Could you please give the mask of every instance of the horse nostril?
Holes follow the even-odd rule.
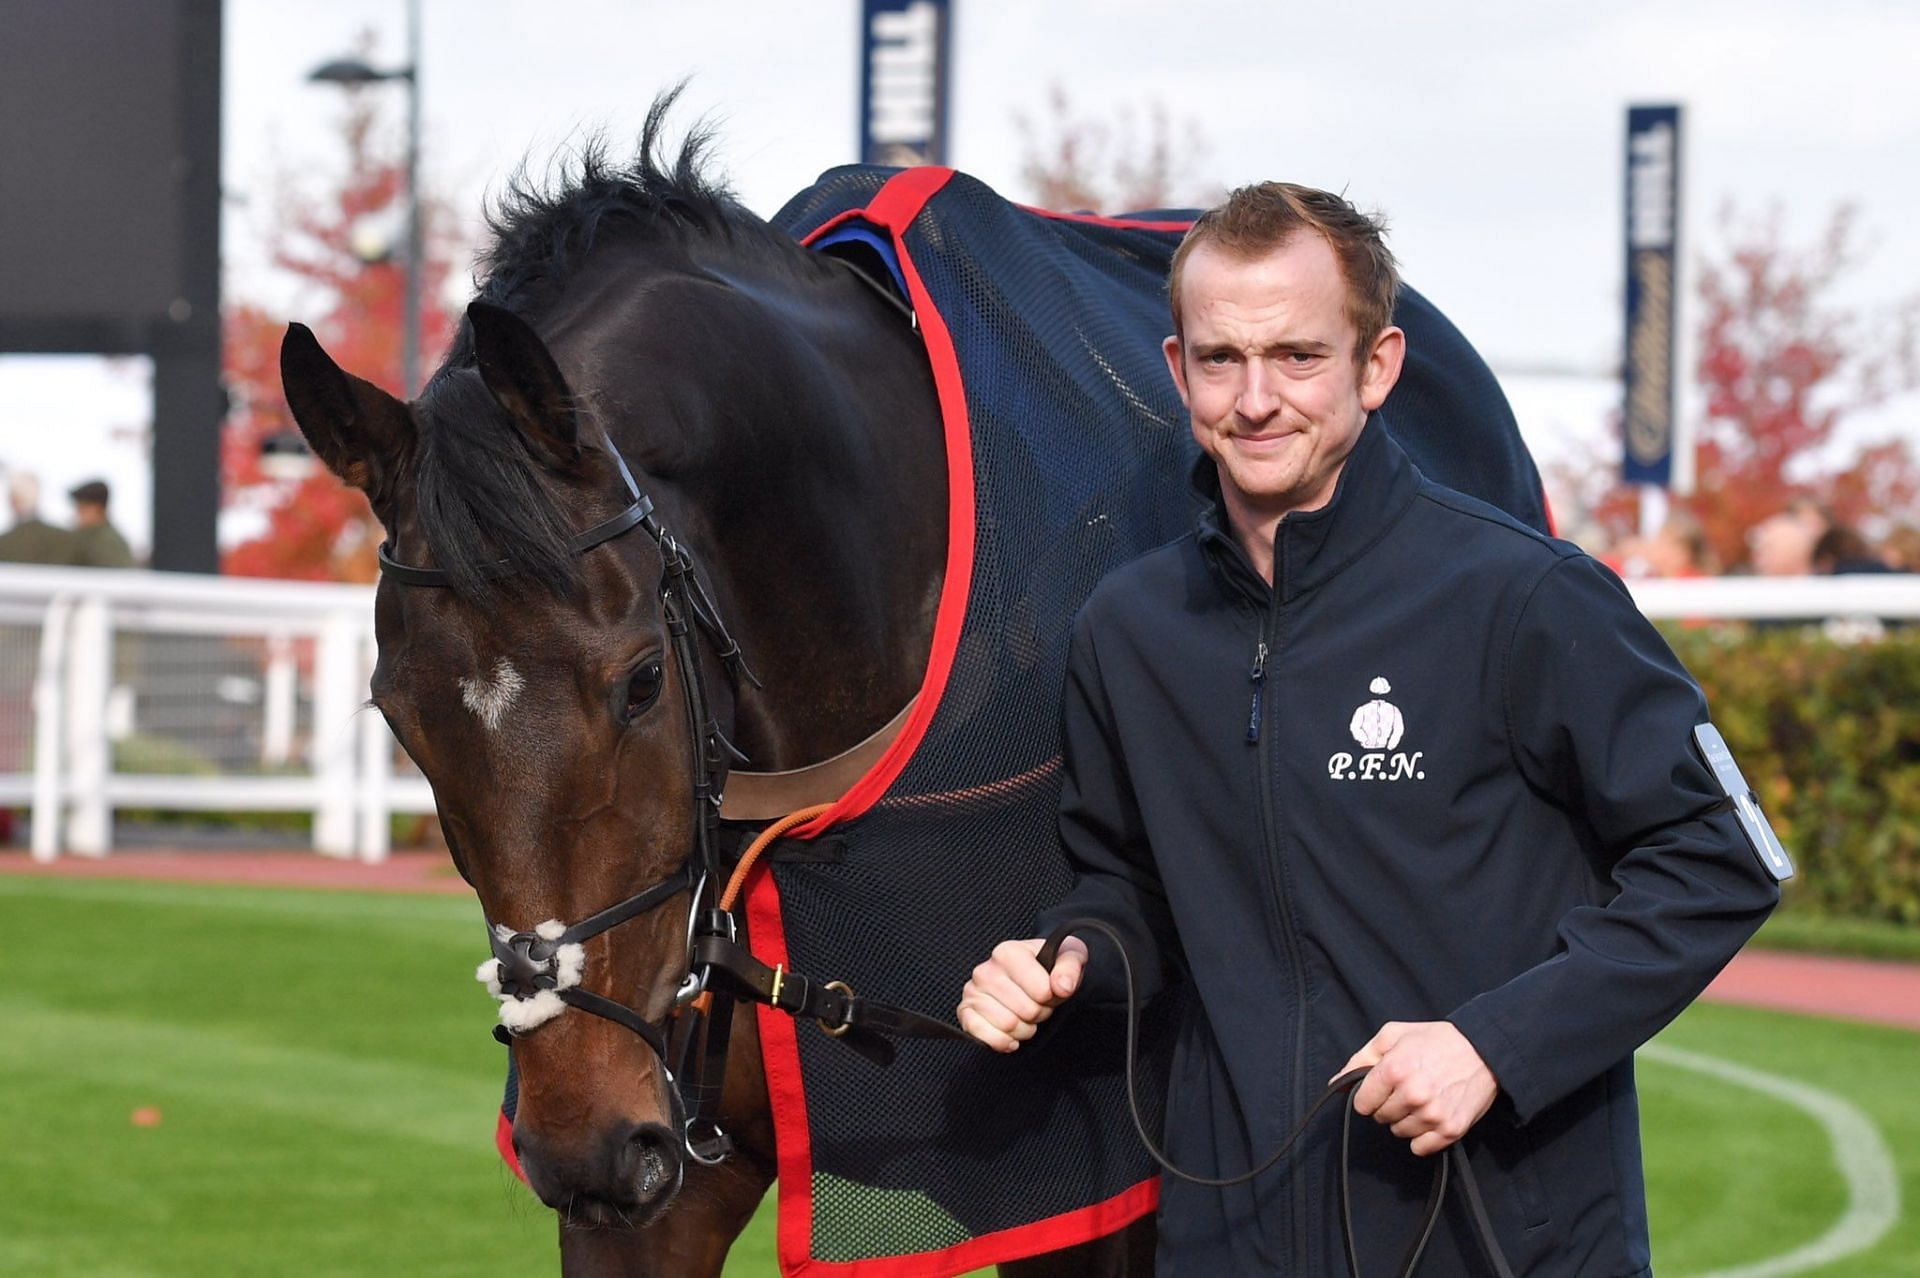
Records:
[[[643,1124],[636,1128],[627,1140],[621,1155],[621,1180],[633,1186],[635,1200],[644,1204],[672,1195],[677,1189],[682,1169],[678,1142],[669,1128],[659,1124]]]

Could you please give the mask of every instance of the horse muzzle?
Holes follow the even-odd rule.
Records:
[[[569,1223],[597,1227],[640,1229],[669,1207],[681,1187],[685,1169],[680,1136],[669,1126],[655,1122],[621,1124],[579,1149],[568,1151],[516,1125],[513,1145],[529,1185],[546,1205],[561,1213]]]

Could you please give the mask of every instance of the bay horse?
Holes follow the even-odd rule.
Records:
[[[946,553],[946,477],[941,418],[927,358],[913,329],[852,267],[805,250],[740,207],[702,168],[703,130],[666,159],[659,139],[671,94],[654,103],[634,162],[618,167],[592,146],[557,192],[516,181],[493,211],[481,285],[447,357],[417,399],[406,403],[338,367],[304,326],[290,325],[280,354],[287,403],[316,457],[367,496],[388,537],[374,608],[378,656],[370,698],[431,784],[452,857],[494,929],[493,989],[519,1021],[510,1037],[519,1090],[511,1143],[529,1185],[558,1215],[564,1273],[714,1275],[775,1176],[774,1133],[751,1006],[732,1003],[723,1079],[704,1078],[706,1119],[727,1134],[731,1156],[700,1158],[660,1028],[685,1000],[689,930],[718,887],[698,876],[713,853],[707,803],[726,755],[778,773],[833,757],[871,737],[917,693],[928,656]],[[1151,1222],[1118,1241],[1005,1267],[1009,1273],[1150,1273]],[[618,903],[631,917],[583,925]],[[552,1015],[568,1003],[595,1015]]]

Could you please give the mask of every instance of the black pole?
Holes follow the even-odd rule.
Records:
[[[154,365],[151,567],[172,571],[218,572],[217,519],[220,506],[220,435],[226,411],[220,320],[220,107],[222,23],[220,0],[186,0],[181,9],[179,60],[183,112],[180,294],[170,302],[166,316],[152,324],[149,348]]]

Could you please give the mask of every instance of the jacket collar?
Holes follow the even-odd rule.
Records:
[[[1275,534],[1273,587],[1282,603],[1290,602],[1338,574],[1378,542],[1407,509],[1422,481],[1420,472],[1391,437],[1377,413],[1370,416],[1343,467],[1332,500],[1316,511],[1291,513],[1281,520]],[[1211,561],[1237,589],[1253,592],[1264,605],[1272,595],[1231,533],[1214,459],[1202,453],[1195,463],[1190,482],[1203,503],[1196,525],[1199,542]]]

